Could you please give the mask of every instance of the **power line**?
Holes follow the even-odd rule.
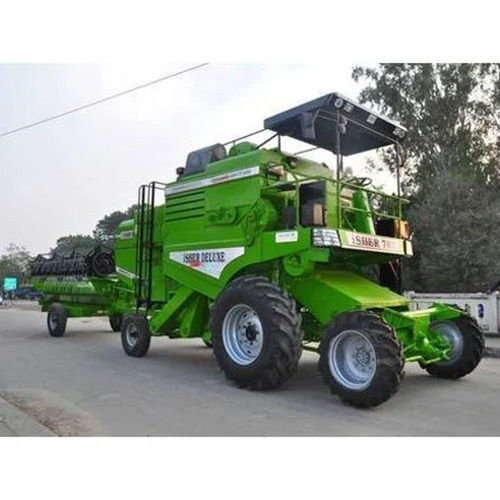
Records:
[[[173,74],[168,75],[123,91],[101,99],[92,102],[49,117],[2,133],[0,133],[0,138],[10,135],[15,133],[62,117],[113,99],[144,88],[197,69],[210,64],[208,63],[203,63],[198,65],[191,67]]]

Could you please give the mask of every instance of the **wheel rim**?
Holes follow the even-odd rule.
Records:
[[[348,388],[355,390],[362,390],[369,386],[376,372],[377,361],[374,347],[367,337],[362,333],[356,330],[345,330],[330,341],[329,352],[329,366],[332,374],[336,381]]]
[[[130,323],[127,327],[126,332],[126,340],[128,345],[132,347],[134,347],[136,344],[138,340],[138,331],[136,326],[134,323]]]
[[[238,364],[243,365],[248,365],[255,361],[258,357],[262,349],[263,343],[263,328],[257,313],[249,306],[243,304],[239,304],[232,307],[225,315],[222,328],[222,334],[224,346],[227,353],[232,360]]]
[[[56,330],[59,325],[59,315],[56,313],[53,312],[49,313],[49,323],[51,330]]]
[[[444,338],[448,341],[451,347],[450,356],[449,360],[442,361],[435,364],[444,365],[452,364],[463,354],[464,343],[461,331],[457,325],[449,321],[439,321],[431,324],[431,329],[436,330],[442,334]]]

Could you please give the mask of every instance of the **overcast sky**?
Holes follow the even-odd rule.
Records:
[[[360,87],[351,80],[352,63],[332,63],[328,65],[213,64],[102,104],[0,139],[0,254],[10,242],[23,245],[32,253],[47,252],[60,236],[70,234],[89,234],[102,216],[115,210],[123,210],[136,201],[138,185],[153,180],[168,182],[174,180],[176,167],[184,164],[188,152],[218,142],[225,142],[235,137],[262,128],[263,118],[329,92],[338,91],[356,99]],[[36,64],[0,65],[0,132],[9,130],[183,69],[197,63],[187,62],[183,64]],[[290,144],[290,153],[301,148],[300,143]],[[320,157],[333,165],[331,153]]]

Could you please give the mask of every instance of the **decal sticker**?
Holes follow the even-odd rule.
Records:
[[[275,242],[277,243],[281,243],[294,242],[298,241],[298,232],[296,231],[289,231],[285,232],[277,232],[275,235]]]
[[[194,250],[178,251],[170,252],[169,257],[173,261],[218,279],[226,266],[233,261],[245,253],[244,247],[231,247],[233,248],[210,249]]]
[[[172,195],[190,190],[199,189],[204,187],[227,182],[243,178],[254,176],[259,174],[260,170],[258,166],[242,169],[220,175],[191,182],[184,183],[180,183],[176,185],[172,185],[165,188],[165,195]]]
[[[373,125],[376,122],[377,118],[375,115],[371,114],[367,117],[367,122]]]
[[[405,254],[404,244],[404,240],[400,239],[375,235],[371,235],[363,233],[359,233],[348,231],[339,231],[341,238],[342,248],[347,248],[359,250],[364,250],[392,254]]]
[[[116,267],[116,272],[128,278],[133,279],[137,276],[136,275],[122,268],[118,267]]]

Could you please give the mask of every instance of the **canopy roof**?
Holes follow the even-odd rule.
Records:
[[[340,117],[340,123],[345,125],[345,132],[341,134],[341,154],[346,156],[382,147],[399,142],[406,136],[407,129],[397,123],[370,110],[339,93],[331,93],[268,118],[264,120],[264,128],[274,131],[284,136],[289,136],[312,145],[337,153],[336,148],[336,131],[337,113]]]

